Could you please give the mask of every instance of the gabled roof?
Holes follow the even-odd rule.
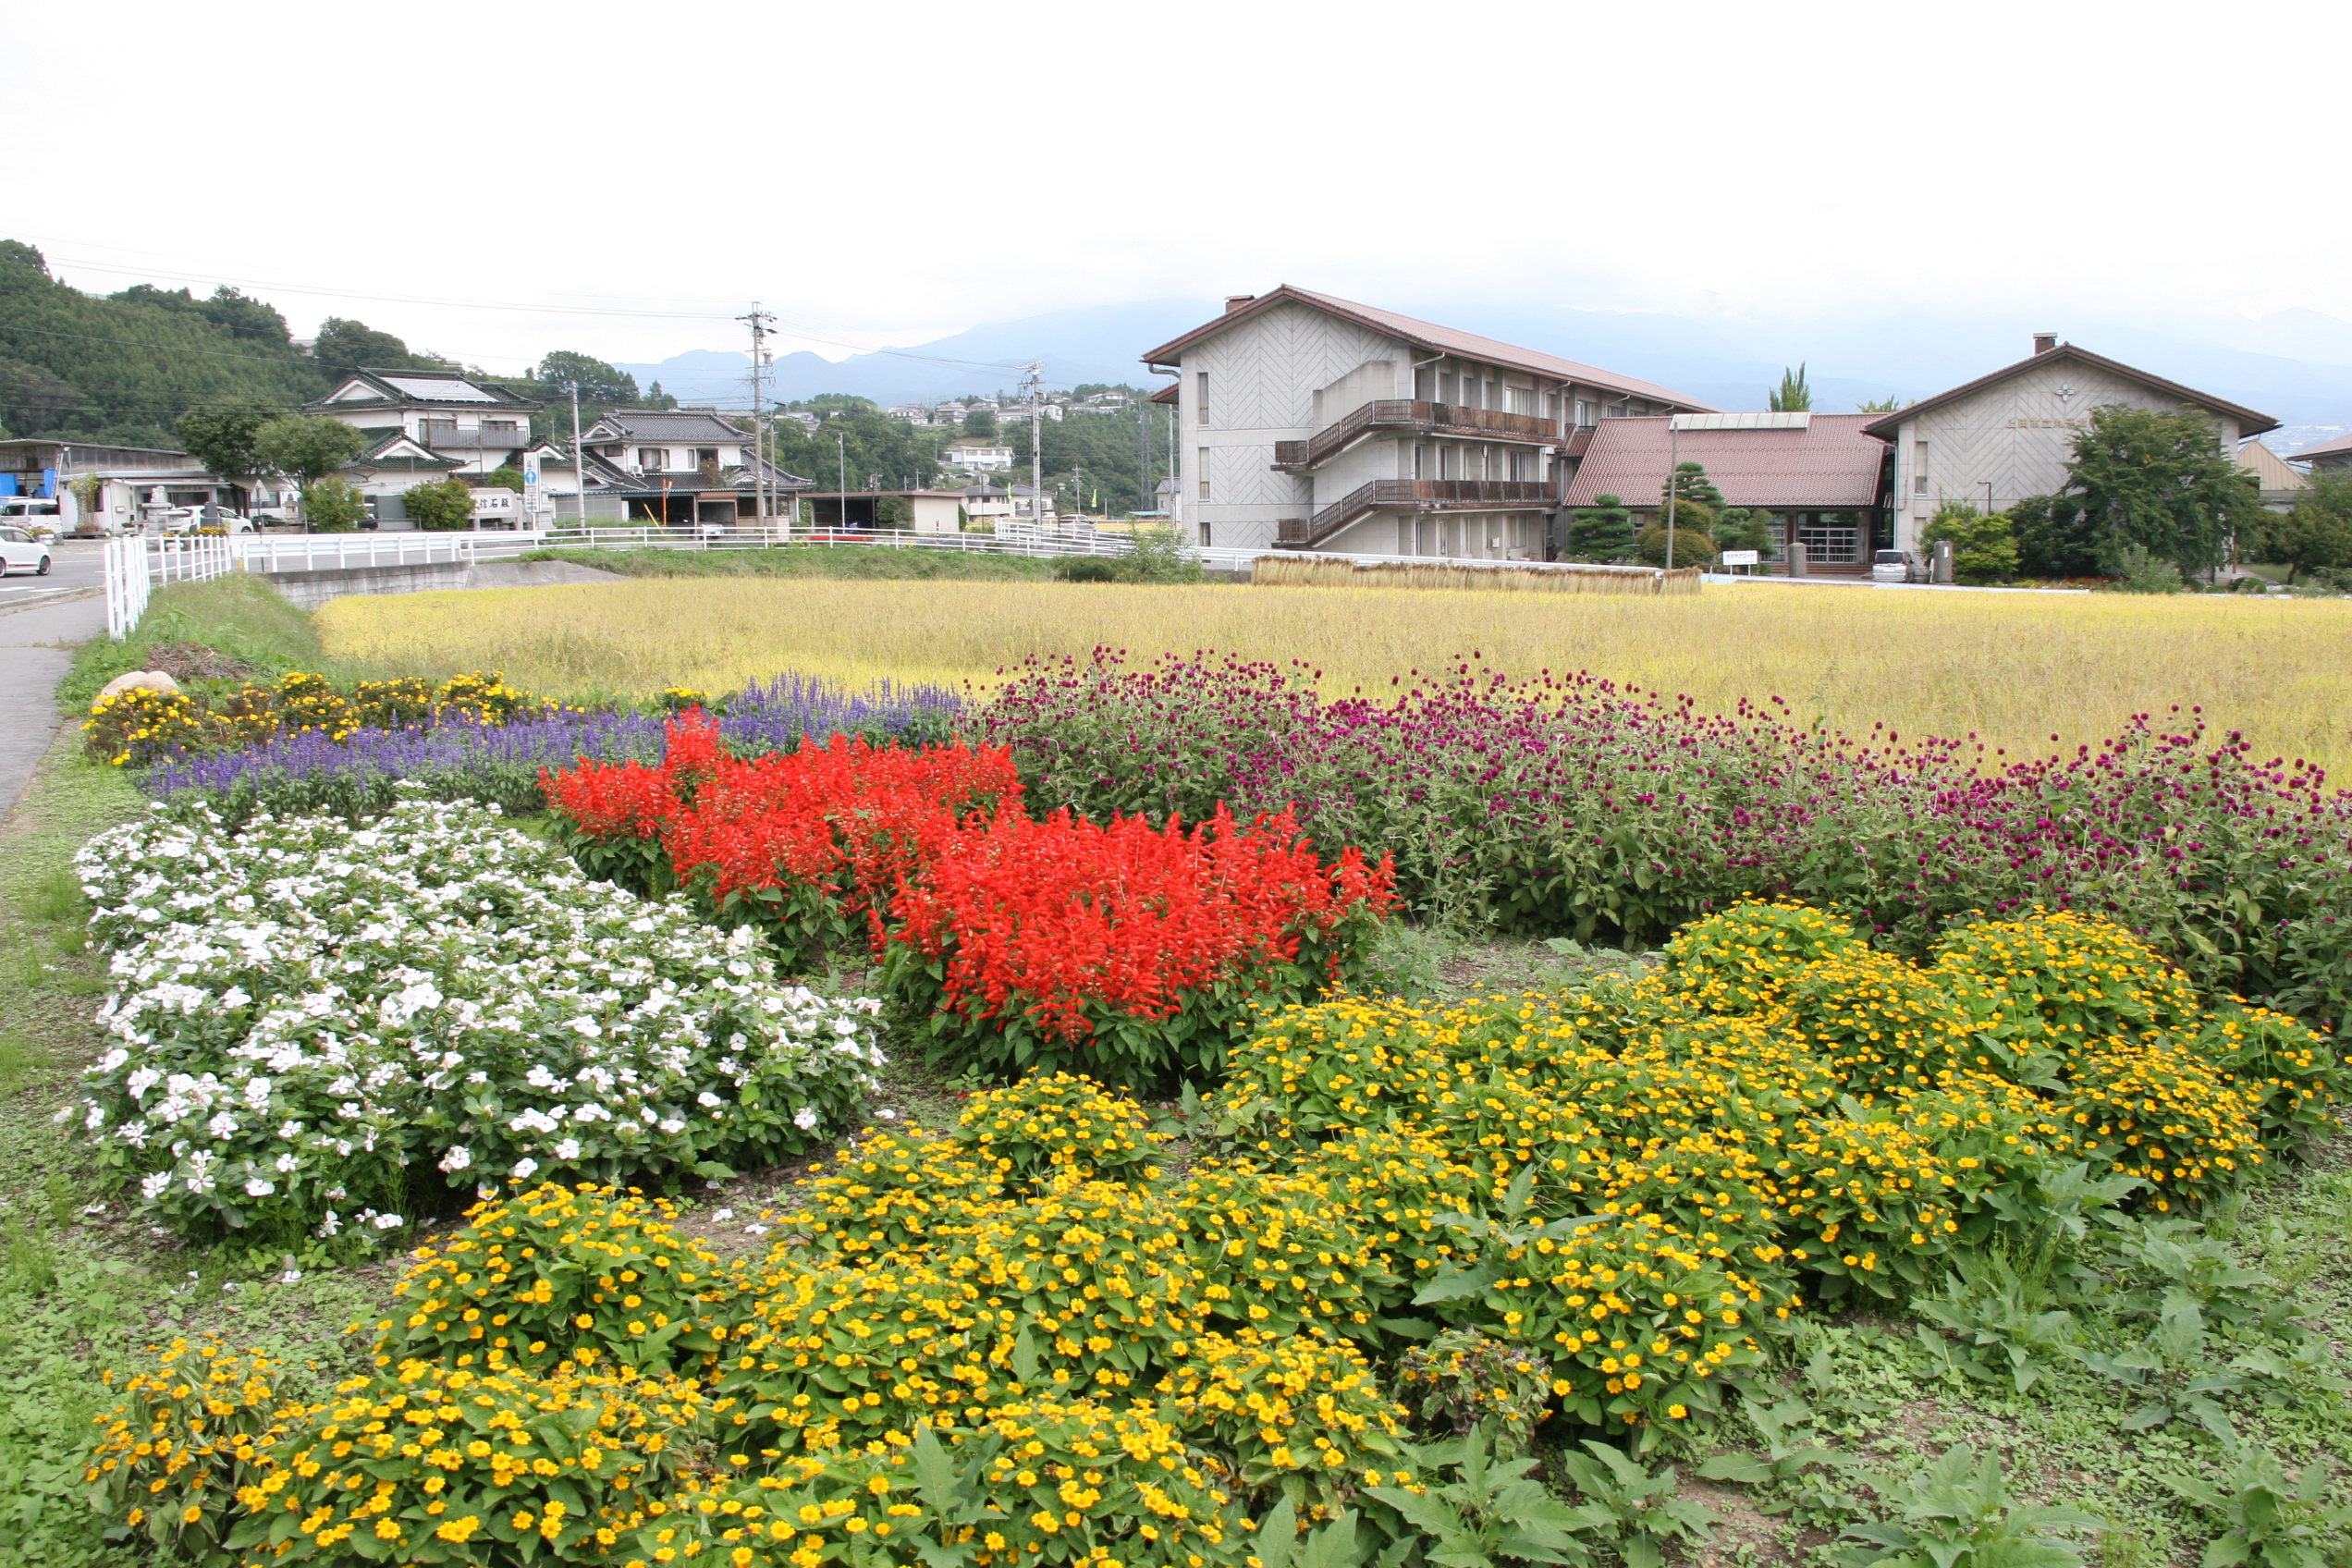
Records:
[[[1148,400],[1156,404],[1175,404],[1180,400],[1181,391],[1181,383],[1172,383],[1150,394]]]
[[[582,440],[607,439],[693,442],[741,442],[749,438],[748,434],[716,414],[698,411],[646,410],[616,410],[600,416]]]
[[[2266,491],[2282,491],[2301,489],[2309,486],[2309,479],[2257,440],[2248,440],[2240,445],[2237,454],[2237,466],[2256,475],[2260,488]]]
[[[1253,300],[1142,356],[1147,365],[1176,362],[1184,351],[1208,337],[1285,302],[1303,304],[1420,348],[1525,370],[1545,377],[1596,386],[1694,411],[1712,411],[1710,407],[1656,385],[1385,310],[1285,285]]]
[[[586,452],[582,477],[582,486],[637,495],[661,494],[665,487],[663,481],[668,479],[668,491],[678,495],[692,491],[727,490],[747,493],[756,489],[755,464],[739,464],[740,477],[736,484],[713,486],[703,484],[696,471],[674,470],[651,475],[635,472],[591,449]],[[772,491],[802,491],[812,488],[815,482],[792,474],[771,462],[764,464]]]
[[[1902,423],[1924,413],[1971,396],[2035,367],[2064,358],[2137,382],[2181,401],[2238,422],[2240,438],[2259,435],[2279,427],[2278,420],[2064,342],[2055,347],[1879,418],[1866,427],[1871,435],[1893,441]]]
[[[2325,457],[2352,453],[2352,434],[2347,434],[2288,455],[2291,461],[2300,462],[2317,457]]]
[[[348,463],[347,467],[394,467],[405,469],[427,468],[447,470],[463,466],[463,459],[447,457],[435,452],[398,426],[376,435],[376,438]]]
[[[514,394],[495,384],[477,383],[461,373],[453,372],[361,367],[349,374],[326,397],[305,406],[306,411],[386,405],[391,406],[536,411],[544,405]]]
[[[1673,460],[1701,463],[1709,480],[1733,507],[1868,508],[1879,505],[1881,470],[1888,447],[1866,433],[1868,414],[1812,414],[1803,426],[1687,429],[1672,435],[1668,416],[1604,419],[1594,430],[1588,447],[1562,504],[1589,507],[1600,494],[1617,495],[1631,508],[1659,506]]]

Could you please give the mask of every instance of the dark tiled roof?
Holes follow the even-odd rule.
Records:
[[[726,442],[745,440],[748,435],[718,416],[707,413],[662,410],[619,410],[602,415],[596,423],[598,429],[609,427],[622,440]]]
[[[1673,441],[1666,416],[1604,419],[1596,429],[1563,504],[1588,507],[1599,495],[1614,494],[1635,508],[1655,506],[1660,497],[1674,457],[1703,465],[1708,479],[1733,506],[1862,508],[1879,504],[1880,470],[1889,447],[1865,432],[1871,415],[1813,415],[1805,429],[1684,431]]]

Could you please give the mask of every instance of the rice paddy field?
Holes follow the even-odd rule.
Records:
[[[522,688],[553,695],[646,695],[674,684],[722,692],[787,670],[841,679],[990,683],[1027,655],[1083,655],[1101,644],[1140,655],[1202,650],[1310,668],[1326,693],[1377,692],[1472,655],[1507,675],[1580,669],[1720,709],[1780,696],[1798,720],[1840,729],[1978,736],[2012,754],[2097,741],[2137,713],[2200,707],[2213,730],[2242,729],[2262,754],[2311,759],[2341,778],[2351,766],[2352,601],[1897,593],[1756,585],[1668,597],[1325,588],[696,578],[335,600],[316,616],[327,653],[351,665],[424,673],[496,668]]]

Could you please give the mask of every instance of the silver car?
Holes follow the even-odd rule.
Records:
[[[1917,581],[1911,557],[1902,550],[1882,549],[1874,553],[1870,577],[1874,583],[1902,584]]]

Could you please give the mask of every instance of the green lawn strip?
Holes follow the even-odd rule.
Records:
[[[659,549],[607,550],[548,549],[523,556],[525,560],[560,560],[634,577],[801,577],[845,579],[1021,581],[1050,579],[1057,562],[1049,558],[935,548],[895,548],[852,545],[796,545],[777,548],[714,550]]]
[[[197,643],[247,663],[264,681],[291,669],[330,672],[330,665],[308,616],[288,603],[264,577],[239,572],[202,583],[170,585],[156,591],[137,630],[120,643],[99,636],[83,644],[58,690],[58,703],[69,713],[81,713],[109,680],[123,673],[147,668],[150,650],[161,644]]]

